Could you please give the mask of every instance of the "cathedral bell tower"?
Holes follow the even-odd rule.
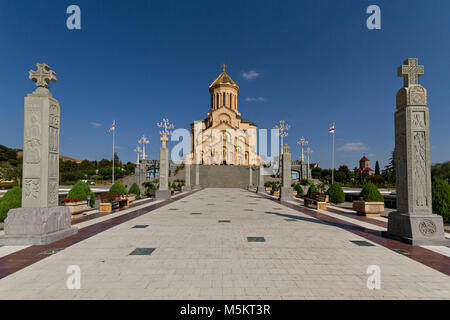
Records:
[[[210,113],[222,108],[226,108],[233,111],[240,117],[240,113],[239,113],[237,108],[239,87],[231,78],[226,72],[226,67],[224,64],[222,67],[223,71],[213,83],[209,86],[210,98]]]

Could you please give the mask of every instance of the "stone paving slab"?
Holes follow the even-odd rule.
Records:
[[[107,230],[71,246],[45,259],[39,261],[0,280],[0,298],[5,299],[363,299],[450,299],[450,278],[442,273],[379,245],[370,247],[354,245],[350,240],[367,240],[359,236],[257,195],[240,189],[205,189]],[[66,272],[68,265],[79,265],[81,272],[81,290],[70,290],[65,286],[68,276]],[[369,265],[378,265],[381,270],[381,290],[368,290],[366,284],[368,276],[366,270]],[[152,255],[129,255],[135,248],[156,248]],[[264,237],[266,242],[248,242],[246,237]],[[136,225],[150,225],[146,228],[131,228]],[[218,220],[230,220],[230,223],[219,223]],[[286,221],[286,216],[293,218],[297,221]],[[191,215],[195,211],[201,215]]]

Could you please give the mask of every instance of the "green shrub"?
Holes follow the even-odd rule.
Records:
[[[67,196],[67,198],[71,198],[80,199],[84,201],[87,201],[87,196],[90,192],[90,190],[89,186],[85,183],[81,181],[78,181],[72,188],[69,192]]]
[[[298,191],[297,192],[297,197],[300,197],[304,195],[304,192],[301,184],[298,183],[294,185],[294,190]]]
[[[140,195],[140,191],[139,186],[135,183],[133,183],[129,190],[130,195],[131,194],[135,194],[138,197]]]
[[[365,200],[369,199],[369,201],[373,201],[384,202],[384,198],[378,190],[377,186],[372,183],[368,183],[363,186],[362,192],[361,190],[360,197],[362,197],[364,201]]]
[[[341,203],[345,201],[345,194],[343,191],[341,186],[337,183],[333,183],[328,190],[327,193],[329,196],[329,201],[333,203]]]
[[[0,199],[0,222],[5,220],[7,216],[7,214],[9,210],[15,208],[20,208],[21,206],[22,194],[20,187],[16,187],[12,189],[11,189],[1,198]]]
[[[440,179],[434,179],[432,186],[432,204],[433,212],[442,216],[445,223],[446,222],[450,222],[450,185],[447,181]]]
[[[71,198],[80,199],[84,201],[88,201],[88,195],[90,195],[90,205],[93,207],[95,204],[95,195],[94,193],[87,184],[81,181],[78,181],[72,188],[69,192],[67,196],[67,198]]]
[[[305,186],[311,183],[308,179],[303,178],[303,179],[300,180],[300,184]]]
[[[313,194],[315,194],[319,193],[319,191],[317,187],[313,184],[311,184],[309,188],[307,193],[307,197],[311,198]]]
[[[115,192],[116,193],[127,193],[127,189],[126,188],[121,181],[117,181],[111,186],[109,192],[111,193]]]

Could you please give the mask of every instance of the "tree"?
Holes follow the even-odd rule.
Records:
[[[433,212],[442,216],[445,223],[446,222],[450,222],[450,185],[447,181],[440,179],[434,179],[432,186],[432,204]]]
[[[431,166],[431,175],[433,180],[437,179],[441,179],[446,181],[450,183],[450,161],[449,161],[442,163],[438,163],[434,165]]]
[[[380,168],[378,160],[377,159],[375,166],[375,175],[380,175]]]
[[[395,149],[394,149],[391,154],[391,157],[389,163],[385,168],[382,173],[383,176],[386,182],[395,184],[396,180],[395,160]]]
[[[317,179],[319,179],[322,175],[322,169],[320,167],[316,167],[311,170],[311,172],[312,178]]]

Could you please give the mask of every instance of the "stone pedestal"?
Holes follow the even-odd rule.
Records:
[[[185,160],[185,186],[183,190],[186,192],[190,192],[192,190],[191,187],[190,177],[191,173],[190,168],[190,159],[188,156]]]
[[[261,160],[261,163],[259,169],[259,177],[258,182],[257,193],[265,193],[264,180],[264,167]]]
[[[301,162],[300,165],[300,179],[311,179],[311,170],[309,169],[307,164],[303,162]]]
[[[169,199],[171,196],[171,192],[168,188],[169,168],[169,151],[167,147],[164,146],[160,148],[160,169],[159,190],[156,190],[155,195],[155,199]]]
[[[253,179],[252,170],[253,172],[252,166],[249,166],[249,180],[248,189],[252,189],[253,187]]]
[[[391,238],[415,245],[441,245],[446,246],[450,245],[450,241],[444,237],[443,217],[435,214],[412,214],[397,212],[391,212],[388,217],[388,232],[384,234],[390,238]]]
[[[291,200],[293,197],[293,190],[291,186],[291,158],[290,149],[288,145],[287,144],[283,146],[283,152],[281,160],[282,168],[281,173],[282,171],[282,183],[280,191],[280,200],[284,201]]]
[[[199,164],[197,164],[199,163],[195,164],[195,182],[194,189],[200,189],[201,187],[199,181]]]
[[[170,199],[171,197],[171,190],[156,190],[155,193],[155,199],[158,200],[163,200]]]
[[[59,142],[60,120],[60,107],[59,103],[48,90],[50,81],[56,81],[56,75],[46,64],[37,64],[38,70],[29,72],[29,78],[34,81],[38,87],[33,93],[26,96],[24,102],[24,120],[22,192],[22,208],[9,210],[5,224],[5,235],[0,238],[0,243],[9,245],[46,244],[73,234],[77,232],[77,228],[71,228],[71,213],[68,207],[58,207],[59,181]]]
[[[71,213],[69,208],[65,207],[54,207],[52,208],[19,208],[9,210],[8,215],[5,221],[4,229],[5,235],[0,238],[0,245],[43,245],[48,244],[60,239],[76,234],[78,230],[76,227],[71,227]]]
[[[417,59],[407,59],[398,71],[398,75],[404,77],[404,87],[398,91],[396,99],[397,110],[395,114],[395,150],[396,172],[397,212],[390,212],[388,219],[388,231],[384,234],[388,237],[400,240],[416,245],[450,245],[450,241],[445,239],[442,217],[432,213],[432,205],[429,132],[429,115],[427,105],[427,93],[425,88],[418,84],[418,76],[423,75],[423,66],[417,66]]]

